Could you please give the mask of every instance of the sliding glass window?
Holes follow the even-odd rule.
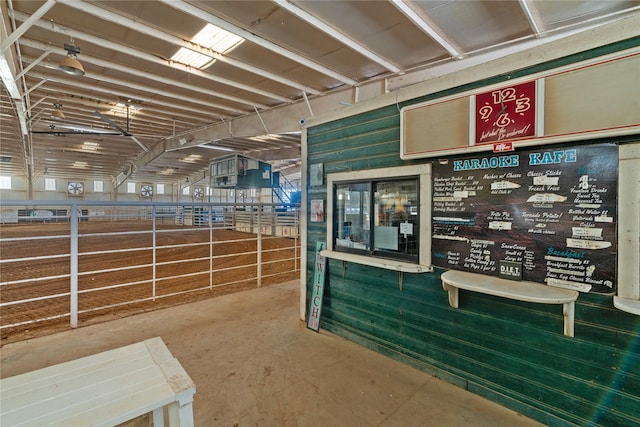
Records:
[[[346,252],[370,256],[419,262],[419,177],[404,177],[395,179],[375,180],[335,183],[334,188],[334,247],[336,251]]]

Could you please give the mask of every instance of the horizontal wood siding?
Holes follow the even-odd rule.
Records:
[[[640,317],[614,309],[611,296],[581,294],[576,305],[575,338],[562,335],[563,319],[561,306],[526,303],[460,290],[460,309],[451,309],[440,281],[441,270],[424,274],[404,274],[401,290],[398,272],[329,259],[321,327],[486,397],[549,425],[610,426],[640,425]],[[323,163],[325,173],[341,172],[413,164],[399,159],[399,107],[395,105],[311,128],[307,130],[308,165]],[[316,241],[326,241],[326,223],[308,223],[308,259],[313,261]],[[307,202],[313,199],[326,199],[326,178],[325,185],[307,188]],[[313,282],[313,263],[309,261],[307,269],[308,284]]]
[[[582,295],[576,310],[576,338],[568,338],[561,334],[563,320],[560,307],[520,302],[463,291],[459,310],[450,308],[439,279],[439,272],[431,274],[404,274],[402,292],[399,288],[398,273],[348,264],[343,278],[341,262],[331,260],[329,264],[329,274],[323,311],[322,327],[343,336],[345,330],[360,337],[359,342],[383,347],[416,360],[426,370],[485,395],[484,389],[505,399],[502,403],[548,424],[587,425],[597,419],[601,425],[635,425],[639,422],[640,368],[638,333],[640,325],[637,317],[614,309],[610,300],[603,304],[601,296]],[[594,315],[607,318],[603,323],[593,324]],[[612,327],[617,323],[632,326],[626,330]]]

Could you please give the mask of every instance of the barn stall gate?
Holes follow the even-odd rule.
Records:
[[[3,344],[51,332],[235,292],[297,279],[300,272],[299,205],[253,204],[101,202],[46,201],[3,202],[0,223],[0,330]]]

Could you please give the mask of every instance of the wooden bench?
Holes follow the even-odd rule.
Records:
[[[525,281],[513,281],[490,276],[454,270],[450,270],[442,274],[441,278],[443,287],[448,293],[450,307],[458,308],[459,302],[459,289],[463,289],[495,296],[528,302],[548,304],[563,304],[564,328],[564,335],[574,337],[575,302],[579,295],[577,291],[549,286],[537,283]]]
[[[152,413],[153,426],[164,426],[164,408],[166,405],[170,426],[190,427],[194,425],[192,406],[195,385],[178,361],[171,354],[160,337],[142,342],[0,380],[0,426],[114,426],[148,413]]]

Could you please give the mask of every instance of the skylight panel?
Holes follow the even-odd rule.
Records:
[[[217,52],[222,53],[227,52],[243,41],[242,38],[227,31],[208,23],[199,33],[195,35],[192,41],[197,44],[207,47]]]
[[[177,53],[173,55],[172,60],[195,68],[202,68],[215,60],[213,58],[185,48],[180,48]]]
[[[218,27],[208,24],[194,36],[191,41],[196,44],[210,49],[216,52],[224,54],[240,44],[244,39]],[[201,69],[212,64],[216,60],[207,55],[185,48],[180,48],[171,59],[175,61],[192,67]]]

